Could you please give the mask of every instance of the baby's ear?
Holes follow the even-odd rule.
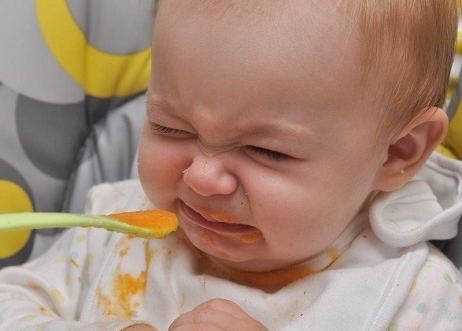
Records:
[[[393,191],[404,185],[423,165],[434,150],[444,138],[446,134],[448,126],[448,119],[446,113],[440,108],[431,108],[423,112],[414,118],[388,146],[388,155],[386,161],[382,164],[380,172],[376,180],[376,189],[383,191]]]

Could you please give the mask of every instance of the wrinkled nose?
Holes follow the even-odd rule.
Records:
[[[237,187],[237,180],[234,175],[229,172],[223,165],[221,160],[212,156],[210,157],[203,155],[201,156],[196,156],[189,167],[183,172],[183,180],[189,187],[197,193],[205,197],[220,194],[225,195],[233,193]]]

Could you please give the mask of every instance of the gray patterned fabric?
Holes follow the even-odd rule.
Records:
[[[23,0],[2,0],[0,4],[0,110],[2,119],[0,123],[0,213],[31,211],[83,211],[82,202],[89,186],[102,181],[126,179],[130,174],[144,108],[142,99],[148,83],[150,68],[150,40],[154,18],[154,0]],[[57,230],[0,232],[0,266],[21,263],[43,250],[54,240]]]

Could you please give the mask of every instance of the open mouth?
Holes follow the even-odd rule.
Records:
[[[186,216],[188,221],[194,225],[211,231],[223,236],[240,240],[246,243],[251,243],[256,241],[263,237],[262,233],[256,228],[247,224],[239,223],[240,221],[222,212],[207,213],[200,211],[196,211],[182,202],[181,206],[183,214]]]

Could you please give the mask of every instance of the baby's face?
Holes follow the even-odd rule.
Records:
[[[334,241],[360,210],[369,194],[374,190],[377,172],[386,157],[386,151],[372,148],[376,124],[369,116],[368,100],[358,83],[359,76],[356,72],[359,57],[355,31],[329,3],[334,1],[294,1],[296,8],[280,8],[274,16],[266,13],[252,14],[238,10],[218,17],[185,9],[174,10],[182,6],[182,0],[165,0],[158,19],[153,40],[152,80],[147,102],[147,115],[140,146],[139,173],[147,195],[157,207],[171,210],[178,214],[181,226],[194,245],[230,266],[243,270],[262,271],[284,267],[314,255]]]

